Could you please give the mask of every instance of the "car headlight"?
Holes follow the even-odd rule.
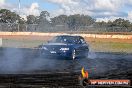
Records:
[[[47,50],[48,50],[47,47],[42,47],[42,49]]]
[[[67,51],[65,50],[69,50],[69,48],[61,48],[60,50]]]

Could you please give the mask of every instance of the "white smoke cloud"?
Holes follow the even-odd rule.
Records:
[[[0,0],[0,8],[2,8],[5,3],[5,0]]]
[[[110,18],[110,20],[114,20],[116,18],[130,18],[130,14],[129,12],[125,12],[124,10],[121,10],[128,5],[132,5],[132,0],[43,0],[45,1],[49,1],[47,2],[58,4],[60,8],[54,11],[55,12],[51,15],[56,15],[54,16],[62,14],[70,15],[73,14],[84,14],[89,15],[93,17],[97,18],[97,20],[108,21]],[[129,17],[127,17],[127,13],[128,15]]]
[[[38,16],[40,14],[39,5],[39,4],[35,2],[31,4],[30,7],[27,7],[21,8],[21,14],[24,16],[33,15]]]
[[[20,13],[19,12],[18,3],[17,5],[13,5],[15,4],[5,2],[5,0],[0,0],[0,9],[8,9],[12,11],[17,13],[21,15],[20,16],[24,18],[25,20],[26,18],[26,16],[31,15],[39,16],[40,12],[39,8],[39,4],[37,2],[33,2],[30,6],[23,6],[21,3],[20,12]]]
[[[69,15],[76,14],[82,14],[89,15],[95,18],[97,18],[97,21],[108,21],[109,19],[112,20],[116,18],[122,17],[120,18],[126,18],[132,21],[131,13],[132,13],[131,11],[125,11],[124,7],[129,6],[127,5],[131,6],[132,4],[132,0],[41,0],[44,1],[43,3],[47,2],[58,5],[59,8],[52,10],[52,12],[48,11],[50,12],[50,16],[52,17],[63,14]],[[37,16],[39,15],[41,11],[40,10],[41,7],[39,6],[39,2],[33,2],[31,5],[27,6],[25,6],[21,5],[21,11],[20,15],[25,18],[26,18],[27,15],[33,15]],[[0,8],[4,8],[9,9],[18,13],[18,6],[16,5],[11,4],[13,3],[8,3],[6,2],[5,4],[5,0],[0,0]]]
[[[4,3],[6,1],[4,0],[0,0],[0,4]]]
[[[40,11],[39,13],[39,4],[37,3],[32,3],[29,9],[29,14],[37,16],[35,15],[39,15]]]
[[[96,22],[100,22],[105,21],[103,22],[113,21],[111,22],[115,21],[115,20],[120,18],[127,19],[126,17],[116,17],[112,16],[110,17],[98,18],[97,17]]]
[[[71,14],[76,12],[80,12],[83,13],[83,10],[90,11],[96,11],[97,10],[104,11],[102,10],[107,11],[113,11],[117,10],[122,6],[123,2],[120,1],[122,0],[47,0],[52,3],[56,3],[60,5],[60,8],[64,10],[65,12],[66,13],[70,11]]]
[[[14,8],[14,5],[9,3],[4,2],[7,0],[0,0],[0,9],[10,9]]]
[[[74,4],[78,3],[78,0],[47,0],[47,1],[59,4]]]
[[[129,12],[128,13],[128,18],[132,23],[132,11],[131,11]]]

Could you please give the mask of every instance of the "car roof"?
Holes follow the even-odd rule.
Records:
[[[82,36],[74,35],[59,35],[55,37],[75,37],[84,38]]]

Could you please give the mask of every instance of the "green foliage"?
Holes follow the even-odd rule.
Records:
[[[132,23],[128,20],[124,20],[126,19],[118,18],[120,19],[116,19],[116,20],[112,22],[113,21],[103,22],[104,21],[100,22],[96,22],[96,26],[101,27],[105,27],[109,33],[109,31],[112,32],[131,32],[132,30]]]
[[[27,22],[26,20],[27,24],[36,24],[47,23],[45,22],[49,23],[49,20],[48,22],[47,17],[51,16],[50,15],[47,11],[42,11],[40,14],[40,16],[36,16],[32,15],[27,16]]]
[[[66,15],[61,15],[57,16],[53,18],[51,18],[51,21],[53,25],[63,25],[68,22],[68,16]]]
[[[96,21],[94,19],[87,15],[84,15],[77,14],[73,15],[69,15],[71,16],[64,15],[60,15],[56,17],[52,18],[51,19],[52,24],[55,25],[68,25],[69,28],[75,30],[80,26],[88,26],[94,23]]]
[[[0,22],[3,23],[19,23],[17,22],[22,23],[26,22],[25,21],[24,19],[19,16],[19,15],[14,12],[12,12],[9,10],[5,9],[1,9],[0,12]]]
[[[28,17],[27,15],[27,24],[37,24],[38,22],[38,17],[33,15],[29,15]]]
[[[132,24],[129,20],[121,19],[123,18],[116,19],[116,20],[112,22],[113,21],[103,22],[105,21],[100,22],[96,22],[93,18],[87,15],[73,14],[75,15],[60,15],[52,18],[48,18],[50,17],[50,13],[46,11],[42,11],[39,16],[37,16],[31,15],[27,16],[27,20],[26,20],[21,17],[16,13],[6,9],[1,9],[0,12],[0,23],[19,24],[17,23],[21,24],[20,26],[26,23],[29,24],[34,24],[38,26],[34,29],[37,29],[39,31],[43,30],[44,29],[49,31],[50,29],[48,28],[52,27],[51,31],[52,30],[57,26],[62,28],[59,29],[65,28],[63,29],[66,29],[68,31],[74,30],[74,31],[78,30],[83,31],[87,31],[88,27],[91,30],[95,31],[99,32],[97,31],[106,32],[132,32]],[[91,28],[92,26],[93,28],[93,29]],[[14,30],[13,28],[12,32]],[[55,30],[58,28],[54,29]],[[41,30],[39,30],[40,28]]]

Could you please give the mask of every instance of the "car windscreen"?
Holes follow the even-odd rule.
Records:
[[[78,44],[79,42],[79,38],[74,36],[57,36],[53,38],[50,42],[51,43],[61,43],[74,44]]]

